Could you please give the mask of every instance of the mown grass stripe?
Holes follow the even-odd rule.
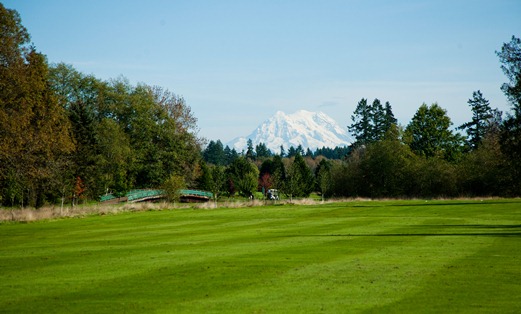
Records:
[[[180,210],[124,214],[23,224],[8,224],[0,226],[0,239],[7,244],[0,247],[0,308],[7,312],[250,312],[296,312],[425,311],[437,311],[451,306],[461,312],[467,308],[512,312],[521,303],[516,298],[508,300],[502,295],[506,291],[519,294],[521,288],[515,284],[521,277],[521,271],[518,266],[521,253],[516,247],[521,236],[521,201],[493,201],[487,202],[437,202],[433,205],[418,201],[370,202],[331,204],[320,206],[281,206],[241,209],[221,209],[209,211]],[[502,289],[490,288],[503,283]]]

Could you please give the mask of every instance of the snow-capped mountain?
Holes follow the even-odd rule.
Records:
[[[292,114],[286,114],[280,111],[257,127],[251,134],[245,137],[239,137],[226,144],[238,151],[246,150],[247,146],[247,141],[251,139],[254,146],[260,143],[264,143],[273,152],[279,152],[282,144],[286,150],[292,146],[296,148],[299,144],[305,149],[317,150],[317,148],[328,147],[333,148],[337,146],[346,146],[350,144],[351,140],[347,133],[346,129],[339,126],[336,121],[327,115],[321,112],[312,112],[304,110],[300,110]]]

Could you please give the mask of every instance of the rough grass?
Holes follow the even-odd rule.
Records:
[[[311,205],[279,204],[274,206],[205,210],[179,209],[175,210],[127,212],[116,215],[91,216],[81,219],[48,220],[29,223],[5,223],[0,226],[0,312],[52,312],[71,313],[158,312],[317,313],[374,312],[415,313],[422,312],[515,313],[521,311],[521,200],[454,201],[417,201],[370,201]]]
[[[100,215],[115,214],[127,212],[144,211],[153,211],[171,209],[188,209],[186,208],[199,209],[234,208],[256,207],[275,204],[280,205],[288,204],[305,205],[316,205],[321,203],[317,200],[306,198],[304,199],[295,199],[291,202],[288,200],[275,201],[277,202],[258,200],[223,200],[216,203],[212,201],[204,203],[168,203],[164,202],[154,203],[150,202],[134,203],[110,204],[96,203],[92,204],[78,205],[73,207],[69,206],[59,207],[61,206],[46,206],[38,209],[30,208],[18,209],[20,208],[0,208],[0,222],[5,222],[9,221],[18,222],[32,222],[40,220],[45,220],[61,218],[66,218],[83,217],[91,215]]]

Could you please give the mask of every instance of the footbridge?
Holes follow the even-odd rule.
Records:
[[[164,190],[158,189],[137,189],[127,192],[124,196],[118,197],[111,193],[104,195],[100,197],[100,201],[104,203],[136,202],[155,201],[166,198],[167,196]],[[207,191],[183,189],[179,190],[180,198],[180,202],[206,202],[213,198],[213,193]]]

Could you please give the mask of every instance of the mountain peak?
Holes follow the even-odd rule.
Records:
[[[239,151],[246,150],[247,146],[247,142],[250,138],[254,145],[264,143],[268,148],[274,152],[278,152],[282,144],[286,149],[292,146],[296,148],[299,144],[305,149],[315,150],[322,147],[328,147],[333,148],[337,146],[346,146],[350,144],[351,140],[346,131],[342,128],[330,117],[322,112],[313,112],[305,110],[299,110],[289,115],[279,110],[271,117],[258,126],[251,134],[245,137],[239,137],[226,144]]]

